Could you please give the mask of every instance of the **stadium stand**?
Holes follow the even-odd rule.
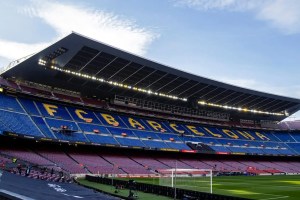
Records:
[[[0,133],[1,141],[5,141],[0,148],[0,163],[2,168],[12,173],[31,178],[57,182],[72,182],[72,177],[87,174],[96,174],[102,176],[123,176],[127,177],[142,176],[157,176],[161,171],[174,168],[191,169],[211,169],[215,175],[249,175],[300,174],[300,127],[297,123],[279,122],[300,109],[300,100],[263,93],[229,85],[193,75],[138,57],[72,33],[72,34],[14,67],[3,71],[0,78]],[[32,167],[30,173],[26,174],[26,169]],[[51,65],[57,62],[63,66]],[[42,76],[33,76],[38,72]]]
[[[184,150],[191,150],[191,147],[187,145],[188,142],[195,145],[202,144],[216,152],[256,154],[289,155],[299,155],[299,150],[298,146],[300,139],[297,132],[292,135],[286,131],[276,131],[244,129],[204,126],[200,124],[188,124],[180,122],[171,123],[153,118],[144,118],[136,116],[120,114],[80,108],[68,105],[64,105],[57,103],[46,103],[28,99],[9,96],[2,94],[3,99],[0,122],[1,130],[16,133],[32,136],[49,138],[66,141],[105,144],[144,148]]]

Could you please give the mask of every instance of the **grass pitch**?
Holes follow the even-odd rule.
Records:
[[[101,184],[93,182],[83,179],[79,178],[81,179],[77,179],[78,182],[83,185],[87,185],[86,186],[101,190],[101,191],[112,194],[117,194],[117,195],[125,198],[128,197],[129,191],[128,189],[123,189],[118,191],[118,193],[115,193],[115,187],[108,185]],[[141,191],[135,191],[135,194],[139,197],[136,199],[143,200],[171,200],[174,198],[164,197],[166,196],[161,196],[149,193],[139,192]]]
[[[225,176],[221,177],[213,177],[213,193],[217,194],[247,198],[251,199],[270,200],[300,200],[300,176],[238,176]],[[209,192],[208,178],[194,178],[190,179],[184,178],[177,178],[177,187],[187,189],[199,191]],[[152,184],[159,184],[159,179],[145,178],[135,178],[135,181],[140,182]]]
[[[268,200],[300,200],[300,176],[248,176],[250,177],[242,176],[226,176],[222,177],[213,177],[213,193],[217,194],[247,198],[251,199]],[[177,178],[177,187],[192,190],[200,191],[209,192],[208,178],[193,178],[189,179],[185,178]],[[104,191],[112,193],[114,190],[112,186],[103,185],[85,180],[80,180],[81,183],[95,188],[98,188]],[[149,199],[153,200],[153,198],[159,200],[170,199],[170,198],[139,192],[139,199]],[[158,184],[160,183],[158,178],[134,178],[135,182],[139,182],[153,184]],[[126,196],[129,192],[125,190],[120,192]],[[121,179],[124,180],[130,180],[128,179]]]

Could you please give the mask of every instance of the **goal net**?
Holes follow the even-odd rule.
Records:
[[[212,193],[212,178],[213,178],[211,169],[165,169],[157,171],[160,173],[159,181],[159,185],[163,186],[167,186],[177,188],[192,190],[202,192]]]

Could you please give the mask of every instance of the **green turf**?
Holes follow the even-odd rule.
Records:
[[[84,185],[109,193],[115,193],[115,188],[109,185],[99,184],[100,183],[91,182],[87,180],[83,179],[77,179],[77,181],[83,185]],[[147,200],[170,200],[171,198],[166,197],[153,194],[136,191],[136,193],[138,197],[138,199]],[[126,189],[122,189],[118,191],[117,195],[124,197],[128,197],[129,192],[130,191]]]
[[[229,177],[223,176],[225,177],[213,177],[213,193],[234,196],[242,197],[251,199],[272,200],[300,200],[300,176],[253,176],[249,177],[241,176],[235,176]],[[179,179],[178,180],[180,183],[177,184],[178,187],[192,190],[203,191],[210,191],[207,183],[201,185],[201,181],[207,181],[207,179],[200,178],[186,179],[185,180]],[[135,178],[135,181],[140,182],[152,184],[159,184],[159,180],[150,178]]]

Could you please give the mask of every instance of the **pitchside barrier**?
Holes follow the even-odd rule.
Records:
[[[176,197],[176,199],[183,199],[187,200],[191,199],[196,200],[249,200],[247,199],[238,197],[234,197],[221,195],[202,192],[195,191],[184,189],[178,188],[176,189],[172,187],[167,186],[163,186],[150,184],[135,182],[134,186],[134,190],[143,192],[147,193],[151,193],[155,194],[169,197],[173,198]],[[122,180],[116,179],[112,181],[112,179],[110,178],[101,177],[97,176],[86,175],[86,179],[89,181],[98,183],[102,184],[111,185],[114,187],[119,186],[129,189],[132,187],[129,183],[129,181]]]

